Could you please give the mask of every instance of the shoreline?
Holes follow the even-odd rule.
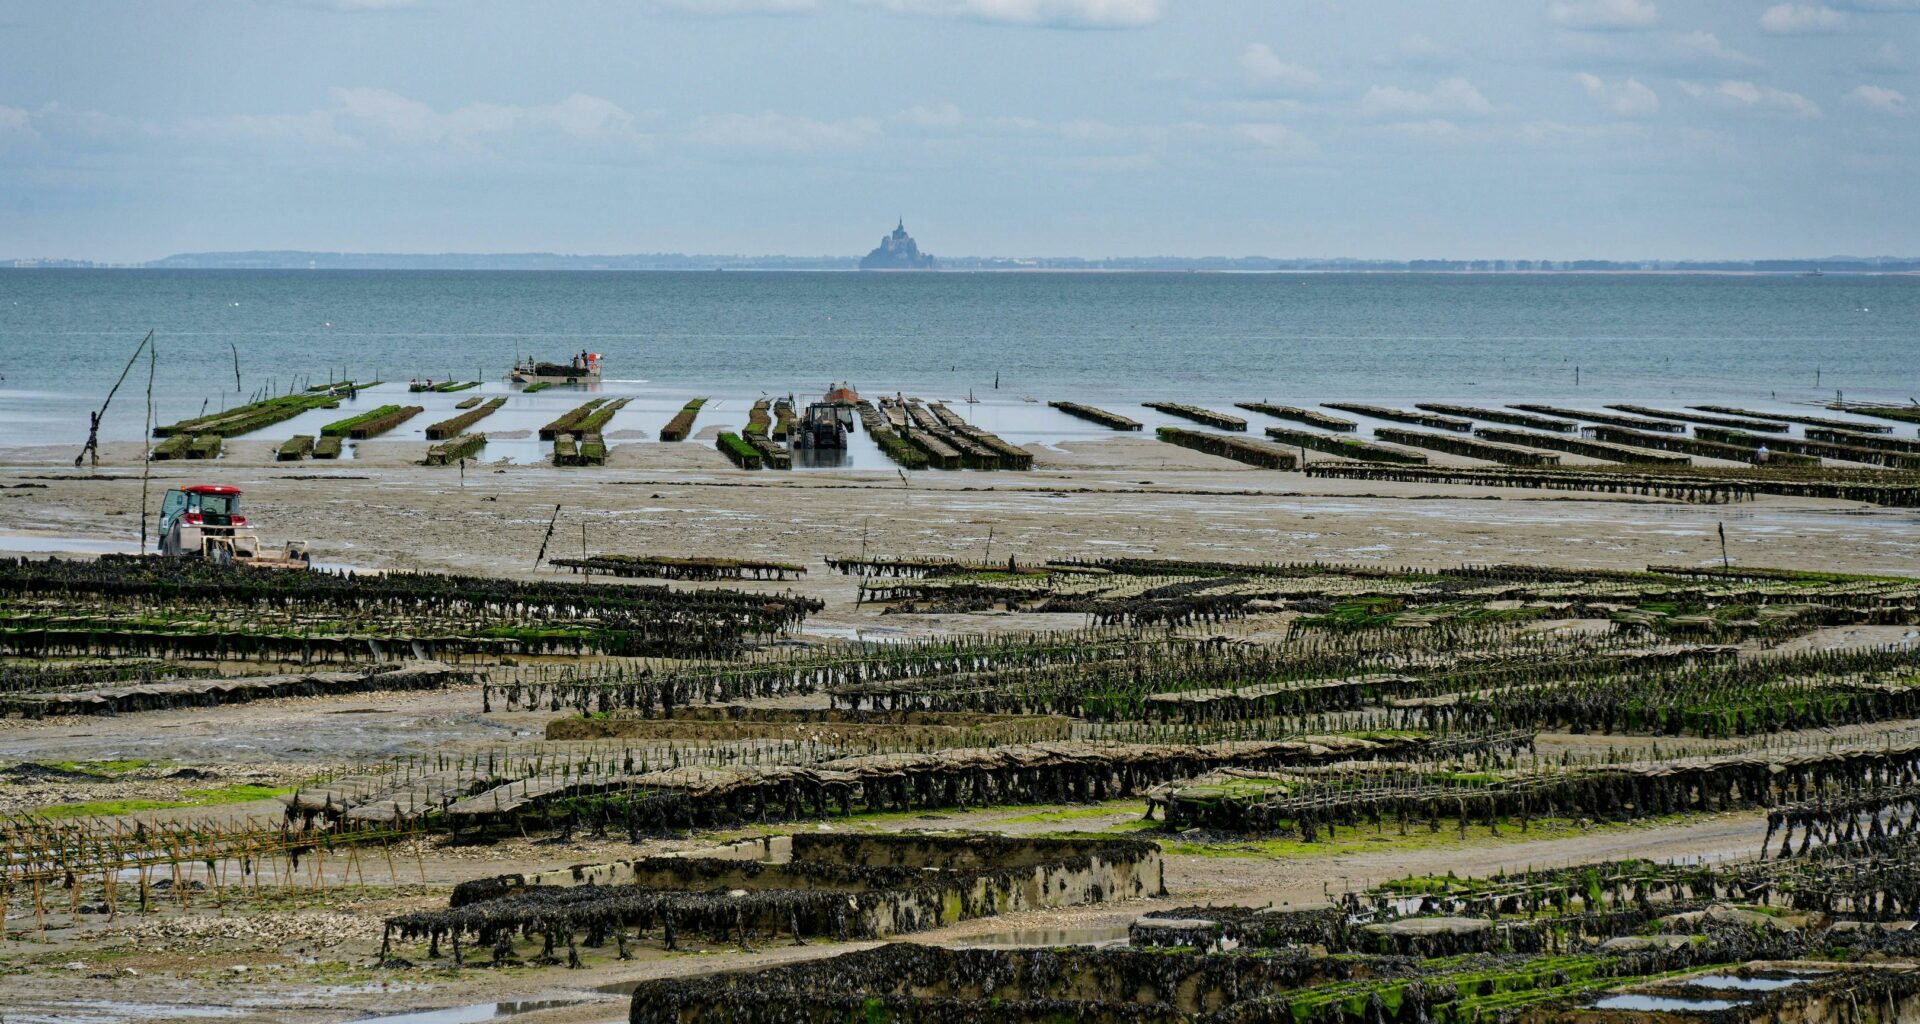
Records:
[[[735,266],[641,267],[487,267],[452,265],[430,266],[303,266],[292,263],[271,266],[245,265],[166,266],[154,261],[144,264],[77,266],[30,266],[31,260],[0,260],[0,270],[57,271],[138,271],[242,273],[251,272],[355,273],[624,274],[695,275],[729,273],[818,275],[822,274],[913,275],[943,274],[1246,275],[1485,276],[1537,276],[1541,277],[1612,276],[1837,277],[1920,277],[1920,267],[1884,270],[1821,268],[1818,274],[1811,273],[1813,261],[1804,269],[1618,267],[1579,269],[1532,269],[1329,267],[1251,268],[1215,267],[1103,267],[981,266],[914,268]]]

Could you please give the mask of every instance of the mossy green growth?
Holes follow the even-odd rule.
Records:
[[[743,469],[762,469],[763,459],[759,451],[737,434],[730,432],[722,432],[717,439],[716,446],[731,462]]]
[[[64,761],[55,763],[50,766],[64,771],[85,773],[99,775],[121,775],[153,765],[166,763],[143,759],[116,759],[112,760],[80,761]]]
[[[1137,816],[1140,812],[1139,801],[1129,800],[1112,801],[1089,807],[1061,807],[1000,819],[998,823],[1034,823],[1041,824],[1103,818],[1121,814]]]
[[[955,579],[976,582],[1044,582],[1051,578],[1053,574],[1044,570],[1011,572],[1003,570],[984,570],[958,575]]]
[[[1450,822],[1437,833],[1425,827],[1409,828],[1405,836],[1390,822],[1377,826],[1341,826],[1331,838],[1325,835],[1310,843],[1294,838],[1267,838],[1217,842],[1197,842],[1167,837],[1159,842],[1165,854],[1212,857],[1310,858],[1336,856],[1364,849],[1429,850],[1524,842],[1604,831],[1673,824],[1685,819],[1674,815],[1623,822],[1579,822],[1570,818],[1532,818],[1523,833],[1515,820],[1498,821],[1498,831],[1491,830],[1482,822],[1469,822],[1463,839],[1456,823]],[[1395,886],[1427,884],[1414,879],[1386,884]],[[1450,891],[1439,888],[1407,891]]]
[[[1547,605],[1526,605],[1508,608],[1491,608],[1475,603],[1451,603],[1409,608],[1400,597],[1388,595],[1373,595],[1335,604],[1329,613],[1316,616],[1304,616],[1296,621],[1296,626],[1349,630],[1379,629],[1402,624],[1422,624],[1440,622],[1467,624],[1488,624],[1531,621],[1557,613]]]
[[[62,819],[86,817],[110,817],[141,811],[227,805],[275,798],[294,791],[293,787],[274,787],[251,784],[236,784],[212,789],[183,790],[179,800],[130,799],[54,805],[32,811],[35,816],[51,819]]]

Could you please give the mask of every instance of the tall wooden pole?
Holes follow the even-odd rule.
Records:
[[[140,542],[139,553],[145,554],[147,550],[147,516],[151,459],[151,441],[153,426],[153,388],[158,348],[148,343],[149,363],[145,423],[143,431],[143,455],[142,496],[140,516]]]
[[[89,437],[80,454],[76,458],[74,464],[77,468],[83,460],[91,456],[92,464],[97,466],[98,458],[98,429],[114,396],[135,364],[142,350],[150,346],[155,332],[151,329],[148,334],[136,348],[115,384],[110,390],[99,411],[91,415]]]
[[[562,505],[556,504],[553,515],[536,557],[535,568],[544,560],[546,551],[555,531],[558,516],[561,510]]]

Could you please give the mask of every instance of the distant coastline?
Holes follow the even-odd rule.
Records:
[[[1834,257],[1703,261],[1635,260],[1382,260],[1327,258],[1221,257],[1123,257],[1099,259],[1075,257],[942,257],[930,272],[964,272],[1375,273],[1593,273],[1920,274],[1920,257]],[[579,255],[544,253],[469,254],[344,253],[292,250],[181,253],[142,263],[115,264],[73,259],[35,258],[0,259],[0,268],[96,269],[590,271],[775,271],[858,272],[861,256],[759,256],[680,254]]]

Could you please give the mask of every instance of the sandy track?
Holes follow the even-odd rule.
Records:
[[[1715,506],[1464,486],[1307,479],[1299,474],[1255,471],[1204,456],[1167,462],[1170,446],[1135,440],[1088,442],[1105,460],[1086,467],[1015,473],[926,473],[903,486],[893,473],[745,473],[706,465],[717,454],[690,446],[654,445],[681,465],[640,469],[560,470],[539,466],[472,469],[463,489],[455,472],[366,460],[324,468],[231,462],[155,465],[151,501],[167,486],[212,479],[239,484],[266,540],[305,539],[319,561],[352,566],[529,575],[556,504],[562,507],[551,553],[613,552],[754,557],[808,564],[813,572],[789,588],[830,601],[815,626],[902,628],[910,623],[851,608],[854,580],[827,575],[821,556],[855,554],[1039,558],[1131,556],[1262,561],[1307,560],[1433,567],[1506,561],[1598,568],[1639,568],[1653,563],[1712,564],[1721,557],[1715,528],[1724,523],[1735,563],[1818,567],[1842,571],[1920,573],[1920,513],[1829,501],[1777,498]],[[37,484],[33,489],[0,489],[0,532],[37,536],[0,538],[0,549],[56,550],[62,538],[127,543],[137,538],[141,483],[117,452],[99,480],[45,463],[53,449],[0,452],[0,485]],[[963,619],[940,628],[981,628]]]

